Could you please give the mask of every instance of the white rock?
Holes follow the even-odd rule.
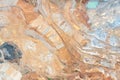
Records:
[[[0,0],[0,6],[3,6],[1,7],[6,6],[12,6],[17,5],[15,4],[19,1],[17,0]]]
[[[22,74],[18,71],[13,68],[9,63],[2,63],[4,64],[0,64],[0,80],[21,80],[22,76]]]

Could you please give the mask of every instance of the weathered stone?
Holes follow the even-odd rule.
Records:
[[[17,5],[21,8],[15,7],[8,7],[0,8],[0,45],[4,44],[2,50],[5,46],[4,53],[7,54],[12,51],[14,52],[10,53],[13,55],[15,51],[13,45],[4,42],[12,41],[13,43],[17,45],[22,52],[22,56],[21,60],[19,64],[13,63],[9,63],[18,71],[20,70],[23,76],[21,80],[46,80],[50,79],[57,80],[114,80],[119,80],[120,68],[120,55],[119,36],[120,38],[119,31],[119,17],[115,18],[119,15],[119,0],[112,0],[106,1],[100,0],[99,3],[92,7],[98,7],[100,11],[92,9],[88,10],[89,19],[87,15],[85,6],[86,5],[82,4],[87,2],[87,0],[28,0],[19,0]],[[0,69],[5,70],[4,74],[0,73],[0,78],[4,78],[5,75],[9,73],[6,69],[7,65],[6,64],[5,69],[1,68]],[[100,5],[111,1],[113,1],[113,5],[109,4],[104,8],[100,8]],[[0,60],[3,64],[7,61],[3,59],[5,57],[1,54]],[[104,9],[113,6],[117,8],[111,8],[106,10]],[[17,78],[21,79],[21,76],[17,76],[16,80]],[[13,75],[10,79],[14,80]],[[91,27],[90,26],[89,22],[92,22]],[[12,70],[14,73],[14,70],[10,69],[10,74]],[[6,78],[12,75],[8,74]],[[34,9],[38,11],[34,13]],[[23,12],[26,16],[24,18]],[[9,59],[13,59],[17,56],[13,56],[15,57]],[[117,15],[114,18],[113,15]],[[1,49],[0,53],[3,53]]]
[[[9,63],[4,63],[0,64],[0,80],[21,80],[22,76],[22,74],[11,66]]]

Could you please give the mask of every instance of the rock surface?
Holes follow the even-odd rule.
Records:
[[[79,0],[18,0],[16,6],[7,5],[7,7],[0,5],[0,19],[0,43],[1,45],[5,42],[11,41],[18,46],[22,53],[22,57],[19,61],[19,64],[13,63],[9,61],[4,61],[4,63],[0,63],[0,74],[0,78],[10,78],[4,80],[119,80],[120,69],[119,58],[119,42],[120,38],[119,33],[119,18],[114,17],[112,13],[110,18],[107,14],[107,10],[101,10],[100,5],[109,3],[114,0],[106,1],[101,0],[96,9],[86,9],[85,5],[88,0],[82,0],[82,2]],[[117,0],[113,3],[109,4],[107,8],[108,8],[112,5],[115,5],[108,12],[112,12],[113,9],[118,17],[119,13],[119,0]],[[109,27],[107,23],[110,23],[112,28]],[[3,70],[4,76],[1,72]],[[110,30],[112,33],[107,32]],[[117,34],[117,37],[113,36]],[[113,17],[115,19],[112,21]],[[0,60],[4,58],[3,56]],[[106,27],[106,23],[107,25],[108,27]],[[5,79],[0,79],[1,80]]]

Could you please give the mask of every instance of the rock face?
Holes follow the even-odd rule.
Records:
[[[5,1],[0,3],[5,3],[6,6],[0,4],[0,19],[0,45],[2,45],[0,52],[1,56],[0,61],[4,63],[0,63],[0,80],[119,80],[120,69],[119,64],[119,36],[119,21],[119,8],[120,8],[119,4],[119,0],[113,1],[114,0],[106,1],[100,0],[98,5],[91,9],[86,9],[85,5],[88,0],[30,0],[18,0],[14,0],[10,2],[14,5],[8,5],[6,0]],[[4,59],[15,59],[15,58],[19,59],[19,64],[14,63],[16,60],[11,61],[7,60],[4,61]],[[100,7],[102,4],[106,4],[105,8],[110,10],[106,10]],[[8,55],[2,55],[3,52]],[[11,58],[12,54],[16,54]],[[114,16],[113,13],[117,13]],[[112,5],[113,7],[109,9]],[[8,42],[13,42],[12,44]],[[107,8],[108,2],[109,4]],[[5,50],[2,49],[5,48]]]

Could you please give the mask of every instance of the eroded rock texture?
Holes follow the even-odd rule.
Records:
[[[0,42],[1,46],[4,42],[12,42],[17,45],[22,54],[21,58],[14,60],[10,61],[6,60],[2,63],[0,63],[2,65],[6,64],[11,66],[14,70],[10,72],[8,76],[6,75],[2,76],[0,74],[0,80],[4,80],[1,77],[12,77],[4,79],[5,80],[119,80],[119,73],[120,75],[119,66],[119,49],[120,51],[119,44],[119,37],[120,39],[119,32],[119,19],[116,18],[120,13],[119,12],[120,7],[119,6],[119,0],[114,1],[112,0],[108,1],[100,0],[99,6],[95,9],[86,9],[86,5],[89,0],[12,0],[14,4],[6,3],[8,0],[1,2],[0,7]],[[113,18],[106,15],[113,11],[113,13],[118,14]],[[17,71],[14,79],[13,79],[13,75],[15,70]],[[100,7],[103,3],[106,10]],[[116,27],[112,31],[110,24],[112,24],[112,27]],[[115,37],[114,39],[114,35],[117,35],[117,42]],[[110,8],[112,4],[115,8]],[[7,70],[3,73],[7,74]],[[5,69],[0,69],[1,71]],[[111,3],[108,5],[106,4]],[[97,11],[100,10],[100,12]],[[113,16],[113,14],[110,15]],[[2,59],[5,57],[1,58]]]

